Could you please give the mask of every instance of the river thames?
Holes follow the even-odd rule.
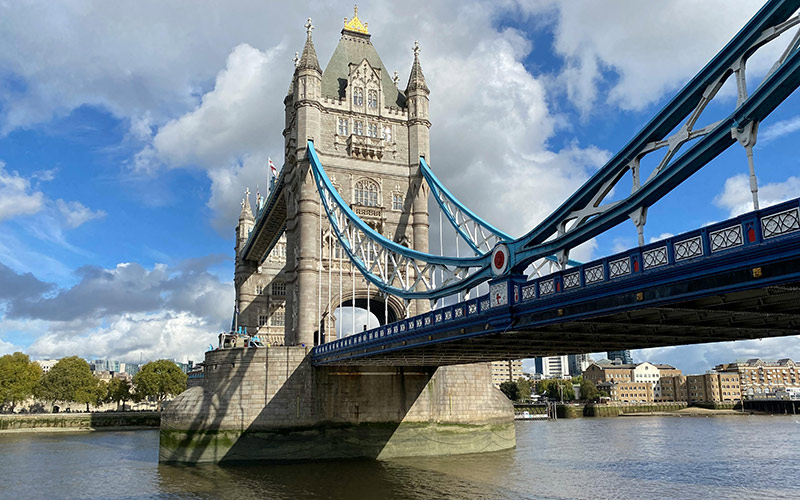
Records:
[[[327,461],[314,463],[208,466],[166,466],[157,464],[158,434],[156,430],[82,433],[0,434],[0,498],[18,500],[31,498],[66,499],[173,499],[532,499],[757,499],[800,498],[800,417],[773,416],[730,416],[726,417],[629,417],[563,420],[547,422],[517,422],[517,449],[481,455],[406,459],[383,462],[364,460]]]

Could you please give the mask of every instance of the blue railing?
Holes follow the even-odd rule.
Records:
[[[538,301],[567,296],[580,290],[588,291],[603,284],[618,283],[638,277],[653,276],[657,273],[750,247],[790,237],[800,237],[800,199],[795,199],[774,206],[740,216],[583,264],[579,266],[521,283],[511,283],[512,289],[505,308],[492,307],[487,294],[317,346],[312,350],[312,358],[328,357],[333,354],[344,355],[385,343],[390,338],[397,341],[407,341],[428,335],[445,325],[451,330],[483,322],[516,306],[525,307]]]

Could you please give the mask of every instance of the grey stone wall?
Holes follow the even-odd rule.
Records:
[[[196,462],[244,459],[304,459],[358,456],[385,458],[396,456],[467,453],[514,447],[513,406],[501,392],[492,386],[490,368],[485,364],[433,368],[425,367],[311,367],[305,348],[281,347],[268,349],[233,349],[206,353],[204,385],[190,388],[168,405],[162,417],[161,456],[162,461]]]

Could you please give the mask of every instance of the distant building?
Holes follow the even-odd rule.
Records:
[[[667,401],[673,401],[693,403],[733,403],[741,400],[741,393],[738,373],[708,373],[700,375],[676,376],[663,376],[660,382],[661,390],[660,397],[656,398],[656,402]]]
[[[662,399],[662,387],[661,383],[662,377],[680,376],[680,370],[670,365],[644,362],[636,364],[607,364],[591,363],[583,372],[583,377],[592,382],[600,389],[608,393],[613,401],[628,402],[651,402]]]
[[[587,354],[572,354],[568,356],[568,361],[569,373],[573,376],[581,375],[584,370],[592,363],[592,358]]]
[[[733,363],[722,364],[715,367],[714,371],[722,373],[737,373],[740,382],[742,395],[749,399],[758,399],[775,398],[780,393],[792,392],[800,389],[800,365],[792,360],[787,358],[776,361],[762,360],[758,358],[754,358],[744,361],[737,361]]]
[[[570,373],[567,355],[563,355],[559,356],[548,356],[535,358],[535,367],[536,373],[541,374],[543,378],[568,378]]]
[[[617,351],[608,351],[607,354],[608,358],[612,363],[619,359],[619,363],[624,364],[633,364],[633,361],[630,350],[619,350]]]
[[[55,359],[48,359],[44,360],[40,360],[34,361],[37,363],[41,366],[43,373],[48,373],[50,370],[59,360]]]
[[[499,388],[500,385],[504,382],[511,381],[516,382],[518,379],[523,377],[522,366],[522,360],[505,360],[503,361],[496,361],[491,363],[493,385]]]

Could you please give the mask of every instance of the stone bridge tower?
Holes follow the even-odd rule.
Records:
[[[362,219],[386,237],[416,250],[428,252],[428,189],[417,166],[420,155],[429,161],[429,93],[419,60],[419,46],[415,43],[409,80],[405,89],[398,88],[397,72],[391,77],[371,41],[367,24],[360,21],[356,12],[351,20],[346,19],[339,42],[324,71],[320,66],[312,39],[311,19],[306,25],[307,37],[301,56],[295,58],[296,67],[285,102],[285,190],[287,214],[286,237],[286,343],[312,345],[335,338],[334,310],[340,305],[367,308],[383,323],[405,315],[423,312],[429,305],[421,300],[407,305],[397,298],[386,300],[356,272],[354,287],[349,260],[339,252],[325,218],[320,219],[320,202],[306,153],[308,140],[312,141],[327,172],[338,191]],[[340,272],[346,285],[340,288]]]

